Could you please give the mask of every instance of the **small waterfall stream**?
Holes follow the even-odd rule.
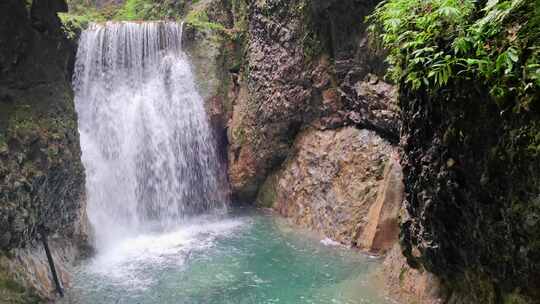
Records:
[[[182,24],[170,22],[109,22],[102,24],[94,24],[82,34],[76,61],[74,81],[76,109],[78,114],[84,165],[87,173],[88,214],[95,230],[97,247],[106,246],[120,237],[148,231],[165,230],[175,227],[188,217],[197,214],[223,211],[227,201],[223,171],[216,155],[215,144],[205,112],[203,101],[197,91],[187,57],[181,50]]]

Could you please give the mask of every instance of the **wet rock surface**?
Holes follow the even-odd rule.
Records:
[[[313,229],[332,239],[350,246],[355,246],[368,251],[382,253],[390,249],[398,239],[398,218],[402,200],[403,188],[400,166],[396,160],[395,148],[372,131],[348,127],[343,129],[320,131],[313,129],[305,130],[298,136],[291,154],[282,167],[267,180],[260,192],[258,200],[259,205],[271,207],[284,216],[289,218],[296,224]]]
[[[40,242],[34,242],[26,247],[17,249],[10,251],[9,256],[0,255],[0,284],[4,283],[0,289],[1,296],[0,303],[7,303],[12,304],[17,303],[38,303],[50,301],[54,301],[58,296],[55,283],[52,277],[50,267],[44,250]],[[76,246],[71,241],[59,236],[49,239],[49,245],[54,262],[57,274],[63,288],[68,289],[71,285],[73,279],[72,268],[76,260],[80,257],[81,253],[80,248]]]
[[[392,141],[397,142],[399,124],[393,87],[379,80],[384,68],[380,55],[368,50],[365,26],[360,23],[358,28],[349,25],[360,20],[371,11],[377,1],[255,1],[248,6],[248,37],[245,51],[246,63],[244,67],[245,77],[240,77],[239,86],[244,91],[233,102],[233,114],[229,123],[229,174],[233,192],[241,200],[252,201],[265,178],[286,159],[296,136],[303,126],[310,125],[318,129],[334,129],[349,125],[353,125],[374,130]]]
[[[304,68],[301,40],[301,11],[297,8],[301,1],[276,1],[270,2],[256,1],[249,5],[249,35],[246,51],[247,67],[244,68],[248,71],[243,88],[245,93],[235,101],[235,112],[229,125],[229,140],[231,144],[229,155],[229,174],[233,190],[241,200],[249,200],[255,197],[258,187],[264,180],[270,169],[280,164],[286,157],[293,139],[302,121],[303,113],[307,110],[311,100],[311,90],[309,86],[308,72]]]
[[[402,249],[399,244],[395,244],[387,254],[384,259],[383,266],[379,275],[383,281],[386,288],[386,292],[388,296],[402,303],[434,304],[443,303],[441,296],[440,282],[436,276],[424,270],[411,268],[407,263],[406,259],[402,254]]]
[[[79,138],[71,86],[71,69],[75,48],[62,35],[59,28],[60,23],[55,13],[66,8],[65,2],[59,0],[51,1],[34,1],[28,8],[25,1],[7,0],[0,3],[0,195],[0,249],[10,256],[13,250],[33,247],[39,236],[38,230],[43,229],[72,245],[86,243],[84,173],[80,158]],[[51,290],[39,290],[39,295],[44,296]],[[46,283],[44,279],[32,286]]]
[[[497,303],[511,299],[527,301],[540,298],[540,258],[539,236],[540,222],[535,219],[539,216],[540,177],[540,156],[530,149],[539,131],[538,115],[533,112],[517,114],[501,112],[482,87],[469,83],[461,83],[435,97],[403,90],[400,95],[403,122],[402,143],[403,148],[402,159],[406,189],[405,214],[401,235],[404,252],[411,265],[424,268],[441,278],[447,290],[446,300],[451,303]]]

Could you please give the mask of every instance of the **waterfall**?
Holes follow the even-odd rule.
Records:
[[[102,24],[93,24],[82,33],[75,66],[74,81],[76,110],[78,114],[83,163],[86,170],[87,180],[88,214],[94,230],[97,246],[105,244],[125,235],[171,229],[192,215],[223,212],[227,204],[227,193],[223,169],[216,154],[215,142],[206,114],[202,97],[198,94],[188,59],[181,49],[182,25],[171,22],[109,22]]]

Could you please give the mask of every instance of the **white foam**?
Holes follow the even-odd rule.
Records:
[[[320,241],[321,243],[322,244],[326,246],[341,246],[341,243],[338,242],[327,237]]]
[[[151,276],[146,276],[145,271],[150,268],[155,272],[155,268],[181,267],[189,257],[195,254],[202,254],[215,244],[216,239],[228,235],[246,223],[239,219],[228,219],[216,221],[209,221],[203,218],[198,218],[169,232],[157,234],[145,234],[118,241],[116,246],[105,249],[94,258],[88,268],[91,272],[114,282],[114,284],[129,288],[146,288],[153,283]]]

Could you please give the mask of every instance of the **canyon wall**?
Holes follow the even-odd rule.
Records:
[[[230,181],[234,192],[239,200],[254,201],[259,188],[269,174],[280,166],[289,154],[297,134],[303,129],[311,125],[319,129],[334,129],[349,125],[372,129],[393,142],[397,139],[399,126],[395,105],[392,101],[392,88],[378,79],[382,72],[382,60],[367,49],[367,37],[361,24],[357,27],[348,26],[354,19],[361,20],[375,4],[364,1],[333,2],[329,1],[256,1],[248,5],[248,23],[245,53],[244,77],[240,83],[239,96],[233,104],[232,118],[229,122],[229,163]]]
[[[228,167],[231,195],[238,201],[271,208],[294,222],[349,246],[376,253],[386,253],[385,270],[392,294],[406,302],[433,303],[441,293],[447,303],[534,303],[539,297],[539,241],[540,153],[538,109],[513,115],[497,107],[484,87],[473,81],[451,84],[436,97],[404,85],[383,82],[385,53],[371,49],[364,19],[379,1],[341,0],[180,1],[183,11],[174,13],[186,20],[183,45],[191,60],[216,135],[223,150],[221,154]],[[68,240],[61,248],[69,248],[72,241],[84,240],[84,181],[71,90],[69,86],[73,47],[59,35],[57,18],[51,12],[66,9],[61,1],[35,1],[31,9],[21,1],[2,2],[1,37],[8,42],[1,45],[0,140],[1,222],[0,246],[6,254],[0,260],[0,277],[7,278],[18,269],[36,269],[44,279],[35,284],[39,290],[47,280],[37,246],[38,228],[45,228],[58,240]],[[9,296],[23,297],[17,288]],[[50,294],[50,286],[38,293]],[[17,283],[29,282],[22,277]]]
[[[273,209],[296,224],[313,230],[345,245],[378,254],[388,253],[384,277],[392,297],[405,301],[413,300],[422,303],[435,303],[439,294],[438,281],[427,274],[410,268],[402,256],[398,241],[399,225],[404,189],[398,146],[401,126],[395,86],[381,80],[385,72],[384,54],[370,48],[365,24],[360,21],[372,11],[378,1],[255,1],[245,5],[245,28],[235,28],[245,33],[240,42],[242,58],[239,71],[229,69],[234,81],[230,82],[228,93],[230,105],[224,108],[227,119],[229,177],[233,196],[238,200]]]
[[[71,68],[74,58],[75,46],[64,38],[60,30],[60,22],[55,12],[67,10],[66,4],[60,0],[35,0],[29,5],[27,1],[7,0],[0,4],[0,202],[0,297],[11,303],[26,302],[31,297],[54,298],[54,289],[40,238],[41,234],[47,234],[64,283],[69,283],[64,264],[76,257],[79,245],[85,245],[87,233],[85,209],[84,170],[80,160],[79,136],[71,86]]]
[[[402,159],[406,188],[406,214],[402,228],[402,237],[406,255],[411,265],[422,267],[442,278],[448,290],[447,300],[451,303],[498,303],[503,300],[509,303],[533,303],[540,298],[539,240],[540,156],[533,148],[538,144],[539,116],[533,111],[519,114],[503,113],[485,92],[489,91],[480,84],[469,83],[455,83],[453,89],[434,97],[404,89],[400,94],[403,123],[403,148]],[[438,104],[434,99],[444,101]]]
[[[540,78],[540,8],[538,1],[486,1],[443,2],[390,1],[377,9],[372,18],[374,32],[385,38],[380,41],[389,52],[390,76],[398,83],[402,125],[401,141],[402,153],[401,161],[405,180],[405,210],[401,230],[402,245],[409,264],[413,267],[433,273],[441,280],[445,303],[538,303],[540,299],[540,223],[539,219],[540,177]],[[426,27],[419,26],[416,20],[429,20]],[[442,12],[450,10],[457,13],[450,18]],[[467,40],[465,48],[458,47],[460,41]],[[506,63],[501,62],[507,56],[514,58]],[[423,51],[430,53],[424,57]]]
[[[402,167],[405,186],[405,202],[401,228],[401,243],[408,263],[421,273],[432,272],[442,281],[444,301],[452,303],[518,303],[534,303],[538,297],[538,210],[539,184],[538,95],[533,92],[525,110],[516,114],[514,110],[501,108],[488,93],[489,89],[474,81],[451,83],[435,97],[424,91],[413,91],[407,83],[399,84],[400,92],[396,95],[392,86],[380,80],[384,73],[383,54],[371,50],[362,19],[374,9],[375,1],[283,1],[253,1],[248,7],[248,35],[245,52],[245,71],[228,125],[229,143],[229,171],[233,191],[240,200],[256,201],[261,205],[273,208],[296,223],[309,227],[346,244],[362,247],[366,241],[358,238],[378,224],[365,224],[379,197],[372,192],[382,187],[381,175],[371,173],[348,159],[379,159],[388,162],[399,141],[401,150],[399,160]],[[358,146],[357,137],[367,129],[372,142],[384,141],[390,152],[381,153],[368,144]],[[346,189],[339,182],[344,179],[357,186]],[[367,166],[374,169],[385,167],[375,162]],[[346,176],[351,167],[356,175]],[[355,178],[365,178],[358,184]],[[340,136],[348,131],[350,136]]]
[[[398,218],[403,195],[402,177],[395,147],[369,130],[347,127],[334,130],[321,131],[313,129],[307,129],[299,134],[288,158],[278,171],[269,177],[260,191],[258,205],[274,208],[282,215],[291,219],[294,223],[320,232],[331,239],[346,245],[381,253],[390,249],[397,241],[399,227]]]
[[[360,21],[372,11],[378,1],[256,1],[246,6],[247,10],[242,65],[234,83],[227,116],[229,177],[233,193],[237,200],[255,203],[259,206],[271,208],[295,224],[317,231],[324,237],[376,254],[387,254],[383,276],[390,296],[405,302],[437,303],[439,294],[438,281],[426,272],[412,269],[402,256],[398,240],[404,188],[399,156],[400,117],[395,86],[381,80],[385,72],[384,54],[370,48],[365,24]]]
[[[237,78],[227,123],[229,176],[233,196],[238,200],[272,208],[295,223],[314,230],[346,245],[377,253],[383,253],[391,249],[397,240],[403,187],[397,149],[400,125],[395,87],[381,80],[385,70],[383,55],[369,48],[365,23],[359,22],[357,27],[350,27],[371,12],[377,1],[256,1],[246,5],[247,10],[242,65]]]

